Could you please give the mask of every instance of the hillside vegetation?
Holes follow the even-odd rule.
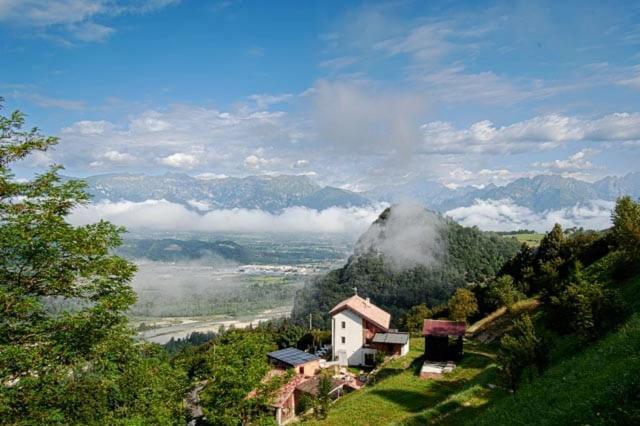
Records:
[[[514,238],[505,238],[493,233],[483,232],[475,228],[464,227],[425,210],[425,215],[430,213],[429,220],[437,221],[436,234],[432,238],[440,240],[433,254],[426,253],[425,257],[431,255],[435,260],[425,265],[418,264],[402,269],[394,268],[385,252],[370,251],[354,254],[342,268],[333,271],[309,283],[297,293],[293,314],[294,321],[307,321],[311,313],[317,326],[326,326],[328,322],[328,313],[333,306],[345,298],[352,295],[355,287],[359,293],[368,297],[377,305],[391,313],[393,320],[397,321],[412,306],[422,304],[433,306],[445,303],[456,289],[476,283],[482,283],[493,277],[505,262],[517,252],[519,244]],[[381,214],[377,221],[384,233],[386,223],[393,214],[394,206]],[[402,246],[402,241],[397,245]]]

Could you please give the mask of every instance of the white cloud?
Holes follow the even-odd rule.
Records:
[[[594,165],[588,159],[588,157],[598,152],[593,149],[583,149],[570,156],[567,160],[556,160],[549,162],[538,162],[531,164],[536,167],[558,172],[563,172],[575,170],[582,170],[593,169]]]
[[[63,129],[60,143],[52,153],[63,163],[70,167],[84,168],[106,151],[127,152],[139,160],[131,165],[148,166],[152,159],[161,159],[160,164],[186,168],[202,167],[204,172],[213,168],[217,171],[225,173],[237,173],[242,167],[246,158],[255,155],[256,165],[273,164],[273,158],[268,159],[259,153],[263,147],[280,154],[280,150],[285,149],[284,155],[294,155],[289,149],[295,143],[295,157],[299,157],[304,151],[304,145],[307,135],[297,122],[291,122],[284,112],[252,111],[227,111],[182,105],[174,105],[166,110],[149,110],[129,118],[128,122],[115,124],[110,122],[85,120],[74,123]],[[282,164],[287,169],[294,158]],[[255,159],[248,158],[249,164]]]
[[[104,153],[102,157],[103,158],[113,163],[126,163],[134,161],[135,157],[127,153],[122,153],[116,150],[111,150]]]
[[[92,121],[84,120],[73,123],[71,126],[62,129],[62,133],[68,133],[73,134],[73,133],[85,135],[99,135],[112,128],[112,124],[108,122],[103,120],[97,121]]]
[[[147,13],[178,3],[180,0],[144,0],[133,3],[125,1],[113,0],[0,0],[0,22],[23,28],[29,28],[47,38],[61,42],[68,45],[67,36],[82,42],[101,42],[108,38],[116,30],[108,26],[95,21],[101,19],[111,18],[123,14],[140,14]]]
[[[406,203],[401,203],[391,207],[390,212],[385,221],[381,222],[374,222],[358,240],[354,251],[356,255],[367,253],[371,251],[382,254],[390,263],[394,267],[398,269],[412,268],[419,265],[432,266],[441,259],[443,243],[440,231],[444,224],[441,217],[419,205]]]
[[[247,97],[249,100],[253,101],[258,109],[263,109],[267,108],[271,105],[281,103],[289,100],[293,98],[293,95],[289,93],[277,95],[263,94],[255,94]]]
[[[304,159],[301,159],[296,161],[292,164],[293,169],[294,168],[305,168],[309,165],[309,161]]]
[[[78,208],[69,217],[69,222],[77,225],[92,223],[100,219],[104,219],[131,229],[141,229],[173,231],[228,232],[251,232],[286,233],[291,232],[360,234],[375,220],[384,206],[364,208],[330,208],[323,210],[317,210],[300,207],[288,208],[279,213],[271,213],[260,210],[234,209],[209,211],[203,214],[192,211],[181,205],[162,200],[149,200],[142,202],[102,202]],[[196,205],[205,206],[194,200]]]
[[[148,111],[143,113],[140,117],[134,118],[131,122],[130,128],[134,131],[149,132],[158,132],[170,129],[171,125],[166,121],[161,118],[163,114],[159,112],[155,111]]]
[[[206,211],[210,210],[210,204],[205,201],[191,200],[190,199],[187,203],[191,206],[195,208],[200,211],[206,212]]]
[[[244,163],[248,168],[257,169],[263,166],[267,165],[273,161],[271,160],[260,157],[254,154],[247,156],[244,161]]]
[[[633,141],[640,140],[640,113],[615,113],[593,120],[583,119],[555,114],[540,116],[506,126],[498,127],[489,120],[476,122],[466,129],[457,129],[449,122],[431,122],[423,125],[424,139],[424,147],[427,152],[456,153],[497,153],[506,154],[540,150],[553,148],[569,142],[578,141]]]
[[[481,230],[502,231],[522,229],[532,229],[540,232],[547,231],[557,222],[564,227],[583,227],[587,229],[603,229],[610,226],[610,215],[615,203],[607,201],[594,200],[586,205],[578,205],[568,208],[537,213],[526,207],[517,205],[508,200],[476,200],[472,206],[453,209],[444,213],[465,226],[478,226]]]
[[[198,159],[194,155],[183,153],[178,152],[165,157],[159,159],[158,162],[164,165],[175,168],[187,169],[191,169],[198,164]]]
[[[637,66],[631,68],[633,73],[630,77],[622,78],[616,82],[620,85],[627,86],[636,89],[640,89],[640,65],[635,65]]]
[[[106,40],[116,30],[111,27],[93,22],[82,22],[84,23],[70,25],[68,28],[78,40],[85,42],[101,42]]]
[[[48,96],[40,94],[33,90],[28,91],[18,90],[14,90],[11,94],[12,97],[26,100],[38,106],[45,108],[54,108],[66,110],[79,111],[86,109],[86,104],[82,101],[66,99]]]
[[[227,175],[223,174],[219,174],[208,172],[204,173],[202,173],[195,176],[197,178],[203,180],[209,180],[224,179],[228,177]]]

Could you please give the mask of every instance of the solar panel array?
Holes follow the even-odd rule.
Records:
[[[268,354],[269,357],[276,360],[289,365],[295,366],[319,359],[319,357],[300,350],[295,348],[286,348],[280,350],[269,353]]]
[[[404,333],[377,333],[373,339],[373,343],[399,344],[402,345],[406,344],[409,339],[409,335]]]

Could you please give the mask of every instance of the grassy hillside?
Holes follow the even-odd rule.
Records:
[[[422,424],[431,419],[444,418],[448,415],[462,411],[473,412],[476,406],[483,404],[489,393],[501,393],[486,386],[495,381],[496,367],[494,363],[495,354],[474,343],[467,345],[465,357],[457,369],[439,381],[419,379],[419,370],[422,364],[422,356],[424,349],[424,339],[415,337],[411,342],[411,350],[407,356],[390,362],[379,372],[376,383],[343,397],[334,404],[327,419],[320,421],[311,421],[304,423],[311,425],[341,425],[349,426],[399,424]]]
[[[636,313],[619,329],[575,356],[568,358],[552,367],[540,378],[522,386],[514,395],[500,399],[483,414],[470,423],[479,425],[514,424],[636,424],[640,421],[640,313],[638,313],[640,297],[640,276],[637,276],[623,287],[625,296]]]
[[[391,424],[414,425],[435,424],[458,425],[462,424],[493,425],[509,424],[518,425],[538,424],[545,425],[570,424],[640,424],[640,274],[617,286],[634,313],[622,326],[585,349],[574,336],[559,337],[551,354],[553,365],[541,376],[523,385],[512,395],[497,386],[496,344],[484,344],[475,339],[465,343],[465,357],[454,371],[438,381],[419,379],[418,372],[422,361],[423,339],[412,339],[412,348],[408,356],[391,362],[383,369],[377,382],[336,402],[326,420],[308,423],[322,425],[382,425]],[[506,314],[502,308],[469,328],[477,338],[490,335],[493,342],[508,329],[509,320],[514,314]],[[586,272],[607,279],[611,256],[594,264]],[[530,298],[514,306],[514,313],[538,311],[539,301]]]

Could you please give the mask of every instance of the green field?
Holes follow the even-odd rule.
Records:
[[[411,350],[407,356],[390,362],[379,372],[375,384],[367,386],[361,390],[344,396],[333,405],[327,419],[320,421],[309,421],[304,424],[317,425],[376,425],[395,424],[418,425],[439,420],[449,423],[449,418],[456,423],[467,416],[473,415],[495,394],[503,393],[498,390],[491,390],[487,385],[495,382],[495,372],[494,353],[472,342],[466,345],[465,356],[460,365],[443,379],[438,381],[421,379],[418,374],[421,366],[424,347],[424,341],[420,338],[413,338],[411,342]]]
[[[525,243],[531,246],[538,246],[545,234],[537,233],[527,233],[523,234],[516,234],[504,235],[506,236],[513,237],[517,239],[521,243]]]

